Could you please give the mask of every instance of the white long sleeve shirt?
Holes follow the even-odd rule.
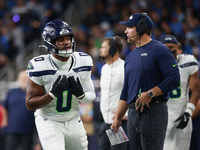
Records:
[[[121,92],[123,86],[124,80],[124,60],[123,60],[119,58],[119,59],[110,65],[106,64],[102,67],[101,74],[100,83],[101,93],[101,97],[100,106],[101,112],[103,116],[104,122],[110,124],[113,122],[114,112],[118,111],[117,110]]]

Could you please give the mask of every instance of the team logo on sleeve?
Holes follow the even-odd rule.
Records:
[[[29,70],[34,69],[34,68],[31,62],[29,62],[27,66],[27,70]]]

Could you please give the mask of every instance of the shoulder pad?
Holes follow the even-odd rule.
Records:
[[[75,59],[75,64],[79,66],[84,65],[89,66],[93,66],[93,61],[91,57],[91,56],[86,53],[82,52],[75,52],[72,54]]]
[[[182,63],[191,62],[197,62],[196,58],[192,55],[190,54],[181,54],[176,57],[180,57],[182,61]]]
[[[41,55],[36,57],[35,57],[30,60],[27,67],[27,70],[36,70],[34,71],[44,70],[45,69],[47,64],[49,63],[48,59],[48,55]]]
[[[74,52],[72,55],[73,59],[74,57],[74,62],[73,69],[75,72],[86,71],[90,71],[92,70],[93,62],[91,56],[85,53],[81,52]]]
[[[57,71],[58,70],[54,69],[50,61],[49,60],[49,55],[41,55],[37,57],[35,57],[29,61],[29,62],[27,66],[27,72],[31,78],[33,76],[37,77],[45,75],[54,75]]]

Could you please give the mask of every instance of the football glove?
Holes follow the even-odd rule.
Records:
[[[64,75],[61,76],[60,74],[54,83],[49,95],[51,96],[53,94],[52,98],[53,96],[53,98],[57,97],[63,93],[63,91],[67,90],[68,86],[68,81],[66,76]]]
[[[69,89],[72,93],[74,95],[79,99],[82,99],[85,95],[81,84],[78,77],[77,76],[77,80],[76,82],[73,76],[69,76],[71,77],[68,77],[68,87]]]
[[[186,127],[190,118],[190,114],[187,112],[184,113],[184,114],[179,117],[179,118],[175,120],[175,122],[180,121],[176,127],[176,128],[183,129]]]

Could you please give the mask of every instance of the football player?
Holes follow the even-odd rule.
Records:
[[[177,40],[174,36],[170,35],[166,35],[161,41],[164,45],[168,47],[174,55],[174,56],[177,61],[178,66],[179,68],[181,80],[180,81],[180,86],[169,92],[169,99],[167,103],[168,105],[168,125],[166,133],[166,136],[164,144],[164,150],[189,150],[190,143],[192,130],[192,124],[191,117],[192,113],[194,110],[198,100],[199,96],[199,81],[198,68],[198,64],[194,56],[192,55],[181,54],[177,55],[179,52],[178,44]],[[189,88],[191,91],[191,95],[189,99],[189,96]]]
[[[87,150],[88,143],[86,133],[78,113],[79,111],[79,102],[86,103],[91,103],[96,97],[93,83],[91,79],[91,71],[93,64],[91,57],[87,54],[82,52],[74,52],[75,48],[74,33],[66,22],[59,20],[54,20],[47,23],[42,32],[42,38],[44,42],[44,47],[51,53],[46,55],[41,55],[30,60],[27,67],[27,71],[29,79],[26,91],[26,105],[29,110],[36,110],[35,115],[35,120],[37,129],[42,146],[44,150]]]

